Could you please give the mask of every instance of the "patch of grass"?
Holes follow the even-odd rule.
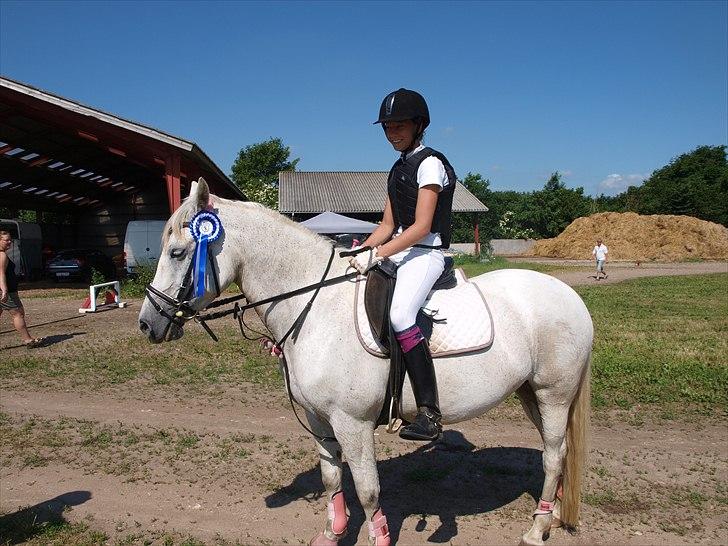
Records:
[[[690,505],[695,508],[701,508],[706,501],[709,499],[698,491],[690,490],[685,491],[675,492],[670,497],[671,501],[683,506]]]
[[[662,415],[665,419],[674,414],[670,407],[694,406],[703,411],[725,411],[728,406],[728,367],[725,362],[728,350],[728,274],[645,278],[612,285],[576,287],[592,315],[595,329],[592,382],[595,406],[628,408],[636,404],[663,406]]]
[[[593,466],[591,470],[600,477],[604,478],[610,475],[610,474],[607,468],[603,466]]]
[[[96,546],[106,545],[109,538],[105,533],[90,529],[86,524],[80,523],[72,524],[65,521],[59,516],[54,516],[48,521],[44,521],[42,515],[37,510],[25,509],[13,514],[0,515],[0,542],[3,546],[21,543],[28,546]]]
[[[503,257],[494,257],[488,260],[481,260],[477,256],[469,255],[456,255],[454,258],[456,267],[461,267],[465,273],[469,278],[474,277],[487,272],[503,269],[527,269],[545,273],[556,271],[578,271],[586,268],[580,266],[567,266],[555,264],[543,263],[519,262],[512,262]]]
[[[30,353],[17,355],[9,359],[0,359],[0,381],[22,382],[25,388],[37,388],[43,386],[98,389],[135,381],[141,381],[150,385],[163,385],[180,386],[192,394],[219,384],[234,385],[245,381],[270,386],[282,386],[278,359],[260,352],[258,343],[243,339],[232,320],[224,324],[212,324],[221,341],[215,343],[193,324],[188,325],[184,338],[178,343],[154,345],[147,343],[134,332],[125,336],[109,336],[94,340],[94,344],[78,344],[68,351],[58,351],[51,354]]]
[[[616,495],[612,490],[608,489],[600,493],[587,493],[583,494],[582,498],[585,503],[589,505],[598,507],[616,502]]]
[[[186,429],[160,428],[145,425],[105,424],[94,421],[62,417],[54,419],[14,417],[0,420],[0,436],[3,440],[3,448],[0,452],[0,464],[5,468],[20,468],[50,464],[61,464],[92,473],[97,472],[122,477],[128,481],[148,480],[152,474],[159,481],[180,480],[195,483],[200,477],[200,472],[189,470],[203,468],[210,472],[233,461],[244,460],[248,463],[245,470],[253,479],[261,472],[258,466],[260,446],[242,441],[240,433],[223,436],[212,433],[198,433]],[[314,453],[297,445],[293,447],[281,444],[275,452],[276,460],[300,461],[309,457],[313,463]],[[164,461],[162,466],[148,465],[151,460]],[[293,472],[296,466],[292,464],[285,468]],[[129,438],[133,438],[133,447],[129,449]]]

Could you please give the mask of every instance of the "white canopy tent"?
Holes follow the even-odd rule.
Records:
[[[338,234],[351,233],[355,234],[366,233],[370,233],[379,226],[376,224],[348,217],[328,211],[326,211],[314,217],[300,223],[300,224],[317,233],[322,234]]]

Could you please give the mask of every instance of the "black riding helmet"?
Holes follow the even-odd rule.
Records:
[[[403,121],[408,119],[412,119],[420,122],[421,126],[419,132],[420,137],[430,122],[429,110],[426,102],[422,95],[415,91],[401,88],[388,94],[381,103],[378,120],[374,124],[380,123],[384,124],[388,121]]]

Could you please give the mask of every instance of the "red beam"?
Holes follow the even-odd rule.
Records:
[[[42,156],[40,157],[30,161],[28,164],[29,167],[33,167],[46,163],[50,161],[50,158],[44,157]]]
[[[475,216],[474,229],[475,253],[476,257],[480,255],[480,251],[479,230],[479,225],[477,220],[477,216]]]
[[[173,213],[181,206],[180,168],[180,155],[176,154],[166,159],[165,174],[168,201],[171,215]]]
[[[81,137],[88,140],[99,143],[99,138],[92,134],[79,130],[77,130],[77,134]]]
[[[122,150],[112,147],[107,147],[108,151],[114,154],[118,155],[122,157],[127,157],[127,153]]]

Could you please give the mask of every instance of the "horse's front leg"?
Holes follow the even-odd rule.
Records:
[[[317,440],[322,480],[327,494],[327,518],[325,529],[313,538],[310,543],[311,546],[334,546],[347,534],[348,518],[347,508],[342,487],[342,472],[341,447],[337,441]],[[334,433],[331,427],[313,414],[307,413],[308,420],[314,432],[322,437],[333,437]]]
[[[341,416],[334,420],[334,429],[352,474],[358,497],[366,515],[368,527],[368,541],[370,546],[389,546],[391,542],[387,520],[379,504],[380,487],[376,462],[374,443],[374,426],[373,422],[359,420],[349,416]]]

